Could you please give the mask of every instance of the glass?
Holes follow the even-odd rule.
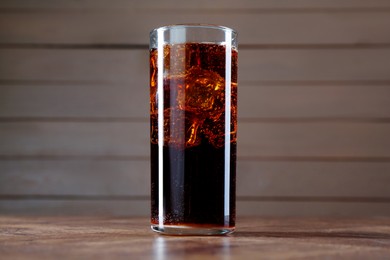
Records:
[[[228,234],[235,230],[236,160],[237,108],[237,33],[228,27],[196,24],[166,26],[153,30],[150,34],[150,126],[151,148],[151,229],[164,234],[185,235],[207,235]]]

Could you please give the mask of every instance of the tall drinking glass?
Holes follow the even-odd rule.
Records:
[[[237,107],[237,33],[228,27],[196,24],[166,26],[153,30],[150,34],[150,125],[151,147],[151,226],[154,231],[166,234],[203,235],[227,234],[233,232],[235,227],[236,163]]]

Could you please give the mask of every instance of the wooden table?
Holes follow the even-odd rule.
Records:
[[[272,259],[335,258],[358,259],[390,259],[390,218],[340,219],[321,218],[238,218],[237,232],[230,236],[201,237],[197,236],[187,237],[161,236],[150,231],[148,218],[86,217],[44,217],[20,216],[16,217],[0,216],[0,259],[59,259],[63,258],[82,259],[189,259],[254,259],[259,258]]]

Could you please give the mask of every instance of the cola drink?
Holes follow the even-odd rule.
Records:
[[[205,43],[181,43],[179,44],[165,44],[160,54],[156,48],[150,49],[150,114],[151,158],[151,220],[152,226],[160,226],[160,231],[169,227],[180,228],[197,228],[204,230],[219,228],[223,230],[234,230],[235,222],[236,159],[237,125],[237,50],[231,47],[228,55],[225,44]],[[226,61],[227,57],[232,64],[228,74],[226,74]],[[158,54],[164,56],[162,60],[159,65]],[[226,75],[231,76],[227,81]],[[159,79],[159,73],[163,74]]]

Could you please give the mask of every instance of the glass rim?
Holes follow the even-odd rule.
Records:
[[[231,34],[235,37],[237,36],[237,32],[233,29],[225,26],[211,24],[195,23],[185,23],[181,24],[174,24],[162,26],[154,29],[150,32],[150,36],[158,31],[166,31],[170,29],[183,28],[199,28],[210,29],[221,30],[227,32],[231,32]]]

